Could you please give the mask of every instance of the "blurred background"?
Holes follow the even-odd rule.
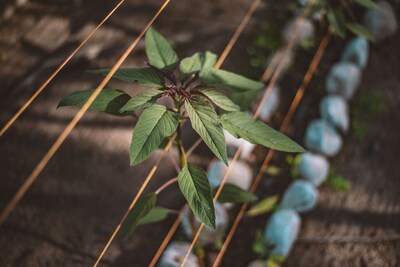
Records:
[[[332,178],[337,184],[327,184],[319,189],[319,201],[315,209],[302,215],[303,222],[298,240],[284,266],[400,266],[400,168],[397,155],[400,149],[400,35],[398,31],[380,43],[371,43],[370,57],[357,92],[350,104],[351,130],[343,138],[343,149],[331,162]],[[0,266],[14,267],[35,266],[91,266],[156,160],[159,152],[139,166],[129,167],[129,145],[135,121],[131,118],[118,118],[89,111],[83,118],[6,222],[0,226]],[[102,79],[85,72],[91,69],[111,67],[163,3],[159,0],[127,0],[49,85],[39,97],[0,140],[0,209],[4,207],[77,111],[73,108],[57,109],[59,100],[73,91],[96,87]],[[91,0],[1,0],[0,5],[0,121],[3,126],[8,120],[118,2]],[[181,58],[206,50],[221,53],[253,1],[237,0],[211,0],[195,1],[173,0],[153,25],[170,40]],[[224,63],[222,68],[256,79],[260,78],[270,58],[284,43],[281,32],[299,7],[296,1],[266,1],[260,6]],[[128,239],[117,238],[105,256],[101,266],[147,266],[175,218],[170,215],[165,222],[141,227]],[[346,42],[352,35],[348,32],[346,40],[333,36],[287,134],[301,144],[309,121],[318,117],[319,102],[325,94],[325,79],[332,65],[337,62]],[[295,59],[279,84],[281,88],[281,105],[271,121],[273,128],[278,128],[325,32],[326,26],[322,23],[316,27],[314,36],[295,50]],[[264,227],[270,215],[266,214],[258,217],[244,219],[224,258],[223,266],[244,266],[257,257],[252,247],[258,230]],[[281,194],[291,181],[287,154],[278,153],[272,163],[281,169],[280,175],[266,178],[260,187],[258,195]],[[147,190],[154,191],[161,184],[174,176],[174,170],[167,156]],[[159,202],[178,210],[185,201],[175,186],[159,197]],[[144,44],[142,40],[122,66],[129,67],[142,66],[145,59]],[[203,144],[193,156],[193,161],[206,168],[213,156]],[[113,80],[108,87],[123,89],[134,95],[146,88]],[[257,147],[250,161],[255,173],[262,161],[265,151]],[[362,21],[365,11],[359,7],[354,12],[355,19]],[[198,138],[188,134],[185,141],[188,146]],[[394,13],[400,14],[399,4],[393,1]],[[232,220],[239,209],[235,209],[230,214]]]

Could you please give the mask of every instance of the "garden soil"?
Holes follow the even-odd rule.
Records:
[[[134,120],[129,118],[117,118],[89,111],[53,158],[7,221],[0,228],[0,267],[91,266],[119,221],[160,152],[141,165],[130,168],[128,151]],[[321,187],[319,203],[314,210],[301,216],[303,221],[299,238],[285,266],[400,266],[400,166],[397,156],[400,150],[400,32],[393,37],[372,47],[370,61],[363,75],[363,81],[350,108],[357,106],[357,100],[372,92],[383,104],[384,110],[365,119],[366,129],[362,137],[346,136],[342,152],[331,161],[338,172],[353,183],[348,192],[336,192],[327,187]],[[87,74],[86,70],[111,66],[140,31],[160,5],[161,1],[128,0],[53,81],[30,107],[0,140],[0,208],[3,208],[75,114],[76,109],[70,108],[57,109],[57,104],[62,97],[76,90],[96,87],[101,79]],[[33,0],[14,10],[14,14],[0,23],[0,126],[6,122],[85,36],[118,1],[55,1]],[[155,27],[170,38],[181,56],[187,56],[199,50],[210,50],[220,54],[249,6],[249,1],[210,0],[192,1],[174,0],[156,22]],[[141,227],[125,241],[118,235],[105,256],[101,266],[147,266],[175,218],[171,215],[165,222]],[[330,67],[338,60],[344,41],[334,37],[294,119],[288,134],[301,143],[307,123],[318,116],[318,101],[324,95],[323,80]],[[252,219],[245,217],[224,258],[223,266],[243,266],[256,257],[251,249],[256,230],[265,226],[268,215]],[[259,10],[223,65],[227,69],[247,74],[249,57],[245,50],[251,41],[258,23],[268,15],[273,16],[266,2]],[[306,51],[298,49],[294,66],[281,82],[283,104],[273,123],[278,127],[313,55],[313,48]],[[257,194],[272,194],[281,192],[289,181],[289,175],[274,178],[266,177]],[[154,191],[162,183],[176,175],[167,157],[148,186],[148,191]],[[171,187],[160,196],[159,203],[178,210],[185,202],[176,187]],[[141,66],[145,59],[144,42],[141,42],[123,66]],[[192,159],[205,168],[212,156],[203,145]],[[133,95],[146,88],[114,81],[109,86],[126,90]],[[285,167],[285,154],[278,153],[273,164]],[[256,152],[257,158],[253,165],[255,171],[265,151],[259,147]],[[197,137],[191,134],[184,143],[191,144]],[[13,1],[5,1],[0,7],[4,11]]]

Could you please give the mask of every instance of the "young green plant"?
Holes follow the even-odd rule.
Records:
[[[180,61],[176,53],[168,42],[160,33],[150,28],[146,34],[146,52],[148,59],[145,67],[121,69],[116,72],[114,78],[130,83],[134,82],[151,88],[133,97],[123,91],[115,89],[104,89],[91,106],[91,109],[118,116],[133,116],[138,118],[133,134],[130,149],[130,163],[135,166],[148,158],[156,149],[160,147],[165,139],[176,136],[174,143],[180,155],[180,172],[177,178],[172,179],[162,186],[156,192],[147,194],[141,197],[132,210],[123,227],[124,234],[129,235],[139,224],[163,220],[170,211],[156,206],[158,194],[176,181],[181,191],[192,211],[200,220],[210,227],[215,228],[215,215],[212,190],[206,173],[202,168],[187,161],[185,147],[182,141],[182,126],[188,119],[195,131],[214,154],[227,165],[228,161],[223,128],[236,137],[240,137],[254,144],[260,144],[273,149],[288,152],[304,152],[303,148],[289,138],[260,121],[254,119],[248,114],[244,112],[228,97],[238,93],[257,92],[265,86],[261,83],[231,72],[214,68],[217,56],[210,52],[200,52]],[[59,106],[82,106],[94,90],[84,90],[75,92],[67,96],[60,102]],[[227,187],[219,199],[230,199],[235,196],[234,202],[244,202],[254,199],[236,187]],[[161,105],[158,100],[170,98],[173,105]],[[107,75],[109,68],[89,72],[96,74]],[[143,110],[139,115],[138,110]],[[224,192],[229,195],[224,197]]]

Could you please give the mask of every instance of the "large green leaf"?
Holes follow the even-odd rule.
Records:
[[[231,98],[233,102],[240,106],[241,110],[248,110],[253,100],[257,97],[259,92],[257,91],[246,91],[248,92],[244,92],[234,93],[230,95],[230,100]]]
[[[210,87],[201,87],[197,89],[214,103],[214,104],[227,111],[239,111],[241,108],[234,103],[226,96],[220,92]]]
[[[177,65],[179,60],[177,55],[174,51],[169,43],[162,35],[152,28],[150,28],[146,34],[146,51],[148,59],[150,64],[155,67],[161,69],[166,69],[173,70]]]
[[[120,108],[126,104],[130,99],[131,97],[122,91],[113,89],[103,89],[92,104],[91,103],[90,109],[104,112],[115,115],[126,115],[120,112]],[[75,106],[80,107],[84,105],[95,90],[92,89],[87,90],[77,91],[67,96],[60,101],[58,107],[69,106]]]
[[[216,63],[217,57],[214,53],[207,51],[205,52],[201,52],[197,53],[190,57],[183,59],[180,64],[180,68],[181,78],[184,79],[193,74],[200,71],[214,67]]]
[[[151,193],[140,197],[128,216],[123,226],[122,227],[122,231],[125,238],[135,230],[135,229],[139,224],[141,219],[145,217],[152,210],[156,203],[157,199],[157,195],[155,193]]]
[[[212,86],[216,88],[225,90],[229,92],[234,92],[257,91],[263,88],[264,86],[262,83],[252,80],[240,75],[230,72],[224,70],[214,69],[209,69],[200,73],[200,79],[204,84]]]
[[[140,220],[139,225],[151,224],[152,223],[158,222],[165,219],[168,216],[169,210],[165,208],[161,207],[155,207],[151,209],[149,213]]]
[[[146,159],[153,151],[159,147],[163,140],[165,138],[172,135],[176,130],[179,123],[179,114],[169,110],[164,106],[154,104],[144,110],[137,123],[133,135],[130,150],[130,157],[131,165],[135,165]]]
[[[133,97],[121,108],[120,112],[132,111],[150,106],[152,103],[154,101],[160,96],[164,93],[163,92],[162,90],[152,88],[152,89],[147,90]]]
[[[375,40],[374,39],[374,37],[363,25],[356,23],[347,23],[346,26],[351,32],[358,36],[363,37],[371,41]]]
[[[185,101],[185,106],[189,116],[193,129],[199,134],[206,144],[216,156],[227,164],[228,164],[227,157],[227,153],[226,149],[225,138],[220,124],[218,121],[218,117],[212,105],[206,100],[202,98],[198,97],[194,97],[189,100]]]
[[[343,14],[340,10],[336,9],[330,9],[327,14],[327,16],[329,23],[333,28],[334,29],[334,33],[342,38],[345,38],[345,18]]]
[[[299,145],[281,133],[273,129],[266,124],[258,120],[253,119],[252,117],[247,114],[243,112],[231,112],[221,116],[220,121],[225,129],[233,135],[237,137],[240,137],[254,144],[260,144],[273,149],[282,151],[291,152],[304,152],[305,150]]]
[[[215,212],[213,202],[212,194],[210,184],[205,171],[199,167],[192,164],[186,165],[178,175],[178,182],[180,189],[182,193],[186,199],[191,209],[194,213],[202,222],[211,227],[215,230]]]
[[[118,69],[112,77],[119,80],[127,82],[137,82],[142,85],[152,87],[163,87],[165,82],[164,78],[160,72],[154,69],[150,68],[128,68],[124,69]],[[110,72],[110,69],[100,69],[98,70],[91,70],[88,72],[105,76]]]
[[[380,7],[374,2],[375,1],[370,0],[354,0],[356,3],[367,8],[372,9],[376,9]]]
[[[249,202],[257,200],[257,196],[256,196],[252,193],[241,188],[233,184],[227,183],[226,183],[223,188],[217,200],[221,203],[238,203]],[[215,191],[216,193],[217,189],[216,187]]]
[[[270,196],[265,198],[255,205],[248,211],[247,211],[246,215],[251,217],[256,216],[258,216],[269,212],[275,209],[277,205],[279,198],[277,195],[273,195],[275,196]]]

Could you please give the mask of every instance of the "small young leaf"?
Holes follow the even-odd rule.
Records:
[[[217,60],[217,55],[209,51],[207,51],[203,53],[204,55],[202,61],[202,70],[211,69],[209,68],[214,68],[216,64]]]
[[[137,82],[143,86],[156,87],[160,87],[164,86],[165,81],[161,73],[154,69],[150,68],[128,68],[124,69],[118,69],[113,77],[119,80],[127,82]],[[92,70],[88,71],[89,73],[102,75],[105,76],[109,73],[110,69],[101,69],[97,70]]]
[[[151,193],[140,197],[139,199],[128,216],[123,226],[122,225],[122,230],[124,237],[125,238],[132,233],[139,224],[140,220],[146,216],[153,208],[156,204],[157,196],[155,193]]]
[[[230,72],[224,70],[214,69],[208,69],[208,70],[200,73],[200,78],[203,83],[207,85],[213,86],[213,87],[231,92],[257,91],[263,88],[264,86],[262,83],[252,80],[240,75]]]
[[[213,68],[216,63],[217,57],[216,55],[208,51],[206,52],[197,53],[190,57],[183,59],[180,64],[180,68],[181,78],[184,79],[193,74],[197,72],[199,72],[206,69]]]
[[[363,37],[371,41],[375,40],[374,39],[373,35],[362,25],[357,23],[347,23],[346,26],[352,33],[358,36]]]
[[[165,208],[161,207],[154,207],[154,208],[150,210],[150,212],[139,221],[139,225],[151,224],[152,223],[158,222],[163,220],[168,216],[169,210]]]
[[[239,111],[240,109],[241,108],[234,103],[228,97],[216,90],[210,87],[201,87],[197,89],[208,98],[216,105],[221,108],[227,111]]]
[[[273,129],[266,124],[258,120],[253,119],[252,117],[247,114],[243,112],[232,112],[223,115],[220,117],[220,121],[225,129],[234,136],[243,138],[249,142],[255,144],[260,144],[273,149],[276,150],[288,152],[304,152],[305,150],[299,145],[283,134]]]
[[[212,105],[207,101],[201,98],[197,97],[193,97],[190,101],[185,101],[185,106],[190,118],[193,129],[199,134],[206,144],[216,156],[228,165],[225,138],[220,124],[218,121],[218,117]]]
[[[131,98],[120,110],[122,112],[130,111],[134,111],[141,108],[145,108],[151,105],[153,101],[163,94],[162,90],[152,88],[152,89],[147,90]]]
[[[192,164],[186,165],[178,175],[178,182],[180,189],[182,193],[186,199],[191,209],[198,218],[204,223],[214,229],[215,229],[215,212],[211,190],[210,184],[205,171],[199,167]]]
[[[371,0],[354,0],[356,3],[369,9],[378,9],[379,7],[376,3]]]
[[[91,103],[90,109],[100,111],[111,114],[116,115],[127,115],[120,112],[120,108],[128,102],[131,97],[122,91],[118,90],[110,89],[103,89],[92,104]],[[75,106],[80,107],[84,105],[94,91],[93,89],[77,91],[67,96],[60,101],[58,107],[69,106]]]
[[[130,150],[130,157],[131,165],[135,165],[146,159],[153,151],[159,147],[163,140],[165,138],[172,135],[176,130],[179,123],[179,114],[169,110],[164,106],[154,104],[144,110],[137,123],[133,135]]]
[[[333,28],[334,29],[334,33],[342,38],[345,38],[345,19],[343,14],[340,10],[334,9],[330,9],[327,14],[327,16],[329,23]]]
[[[201,68],[201,54],[199,53],[197,53],[192,56],[184,59],[181,61],[180,66],[179,65],[181,75],[181,79],[184,79],[193,74],[197,72],[200,72]]]
[[[238,203],[251,202],[257,200],[257,196],[256,196],[252,193],[241,188],[233,184],[227,183],[226,183],[223,188],[220,195],[219,196],[218,201],[221,203]],[[216,192],[217,188],[213,190]]]
[[[251,209],[247,211],[246,215],[252,217],[261,215],[269,212],[275,209],[277,203],[279,198],[277,195],[275,195],[266,198],[262,200],[251,208]]]
[[[177,55],[174,51],[169,43],[162,35],[152,28],[150,28],[146,34],[146,51],[148,59],[150,64],[155,67],[160,69],[164,69],[173,70],[177,65],[179,60]]]

